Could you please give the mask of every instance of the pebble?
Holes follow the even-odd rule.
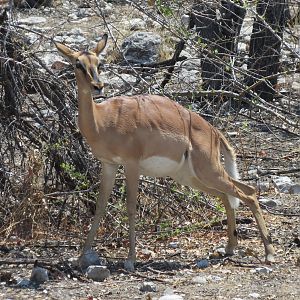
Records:
[[[106,266],[92,265],[94,266],[89,266],[86,272],[87,279],[88,278],[98,282],[102,282],[103,281],[110,276],[110,272],[107,268]]]
[[[181,17],[181,22],[184,27],[188,28],[188,27],[190,23],[190,15],[186,14],[183,14]]]
[[[96,251],[92,250],[88,250],[81,256],[80,257],[78,263],[79,267],[83,270],[85,270],[90,266],[101,265],[105,265],[105,261],[100,259]]]
[[[156,292],[157,290],[157,288],[154,282],[148,281],[144,281],[146,282],[143,282],[139,289],[142,292]]]
[[[273,199],[264,198],[260,198],[259,200],[259,204],[260,203],[268,207],[274,208],[275,207],[282,204],[279,200]]]
[[[32,282],[28,279],[21,279],[17,281],[17,287],[22,288],[29,288],[31,286]]]
[[[142,30],[146,28],[146,22],[142,19],[138,18],[134,18],[129,21],[130,30]]]
[[[37,284],[41,284],[49,280],[48,271],[47,269],[40,267],[34,267],[31,274],[30,281]]]
[[[252,298],[256,298],[256,299],[260,298],[260,294],[258,293],[257,293],[253,292],[255,293],[250,293],[248,296]]]
[[[204,259],[197,261],[196,264],[198,268],[203,269],[209,267],[209,260],[205,259]]]
[[[288,193],[290,188],[293,184],[293,183],[290,177],[286,176],[272,176],[272,180],[275,186],[279,192],[284,193]]]
[[[174,294],[175,295],[165,295],[159,298],[159,300],[184,300],[184,298],[182,296]]]
[[[290,186],[289,191],[290,194],[300,194],[300,184],[292,184],[294,185]]]
[[[206,277],[208,281],[214,282],[218,282],[223,280],[223,278],[219,276],[215,275],[209,275]]]
[[[179,247],[179,242],[170,242],[169,245],[169,247],[175,249]]]
[[[21,19],[18,20],[18,24],[23,24],[30,25],[43,23],[47,22],[47,19],[43,17],[33,16],[30,17]]]
[[[207,280],[205,276],[197,276],[193,278],[192,281],[193,283],[200,284],[206,284],[207,282]]]
[[[272,272],[273,270],[272,268],[266,267],[260,267],[250,270],[251,273],[255,273],[268,274]]]

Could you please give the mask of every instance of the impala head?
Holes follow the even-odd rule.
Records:
[[[92,91],[98,94],[102,94],[104,85],[100,80],[99,77],[100,70],[99,69],[100,60],[99,62],[99,55],[105,47],[107,43],[107,38],[109,37],[105,33],[102,38],[98,43],[94,49],[86,51],[74,51],[68,47],[64,45],[59,43],[55,43],[56,46],[60,53],[70,61],[74,67],[76,72],[82,72],[86,79],[90,84]]]

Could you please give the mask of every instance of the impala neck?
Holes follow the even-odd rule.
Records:
[[[93,100],[91,88],[90,83],[87,81],[85,76],[81,70],[76,69],[75,72],[78,90],[78,125],[81,132],[84,137],[88,140],[93,139],[97,133],[97,129],[94,116],[94,110],[95,104]]]

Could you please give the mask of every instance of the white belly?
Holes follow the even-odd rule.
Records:
[[[166,157],[154,156],[148,158],[140,161],[139,162],[140,175],[155,177],[171,177],[180,184],[192,187],[194,178],[197,177],[194,171],[191,161],[190,156],[186,159],[184,154],[180,162],[172,160]],[[110,163],[116,163],[122,165],[127,165],[120,157],[113,157]]]
[[[175,161],[165,157],[155,156],[154,156],[143,160],[141,160],[139,165],[140,167],[140,171],[141,175],[144,175],[156,177],[162,177],[171,176],[177,172],[182,166],[184,163],[184,156],[180,162]]]

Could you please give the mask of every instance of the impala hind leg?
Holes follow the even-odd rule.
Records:
[[[265,220],[264,220],[261,208],[257,199],[255,190],[254,188],[243,183],[232,179],[232,181],[237,190],[237,193],[240,195],[239,198],[244,201],[246,205],[250,208],[256,220],[262,239],[264,244],[266,256],[266,262],[271,263],[275,261],[274,255],[275,253],[274,246],[273,248],[271,237],[266,226]]]
[[[193,187],[206,193],[219,198],[222,202],[224,205],[226,213],[227,219],[227,232],[228,240],[227,244],[225,248],[225,251],[227,255],[232,255],[234,254],[234,250],[238,244],[237,237],[236,220],[235,209],[232,208],[228,199],[227,195],[217,190],[210,188],[209,188],[201,183],[201,182],[197,180],[196,184],[193,184]]]
[[[124,263],[124,267],[127,271],[134,272],[134,265],[136,258],[135,244],[136,244],[135,228],[136,216],[136,207],[138,187],[139,177],[139,170],[138,165],[135,164],[125,165],[126,184],[127,196],[127,209],[129,224],[129,251],[127,260]]]
[[[100,189],[99,198],[96,204],[96,210],[92,225],[84,244],[83,250],[83,254],[92,248],[92,244],[96,235],[100,222],[103,217],[105,213],[106,205],[113,188],[118,167],[117,165],[113,165],[105,163],[102,163],[102,172],[100,184]]]
[[[210,175],[206,173],[206,177],[202,176],[201,180],[207,185],[224,193],[231,196],[236,197],[240,199],[249,207],[255,218],[264,244],[266,261],[270,263],[274,261],[274,254],[275,252],[263,217],[262,212],[256,197],[256,192],[254,188],[231,178],[225,173],[214,173],[212,171]],[[209,181],[208,178],[214,178],[214,181]]]

